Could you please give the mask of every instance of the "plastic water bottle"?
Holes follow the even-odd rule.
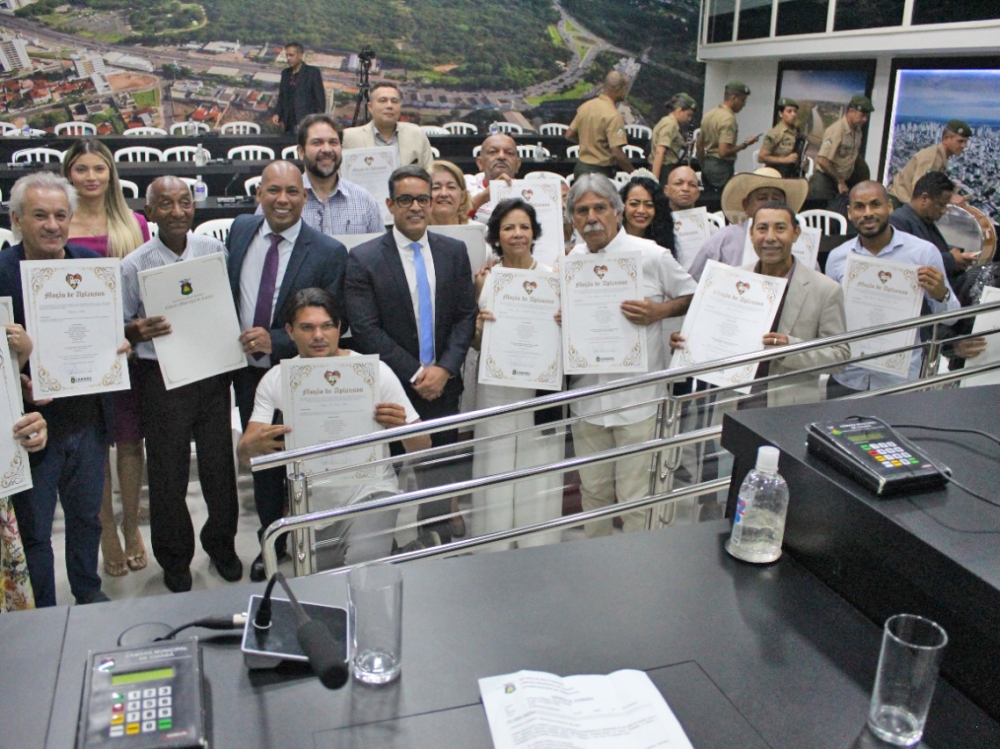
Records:
[[[756,468],[747,475],[740,487],[731,535],[726,545],[727,551],[736,558],[753,563],[767,563],[777,560],[780,556],[789,496],[786,482],[778,472],[779,449],[771,446],[761,446],[758,451]]]
[[[492,122],[489,127],[489,131],[490,135],[497,135],[500,131],[499,126],[496,122]]]
[[[206,201],[208,196],[208,189],[207,185],[202,179],[201,175],[197,175],[197,178],[193,188],[194,199],[196,203],[202,203]]]
[[[201,167],[205,166],[208,161],[208,151],[204,149],[201,143],[198,143],[194,156],[194,161],[196,166]]]
[[[543,143],[540,140],[535,147],[535,161],[541,161],[545,159]]]

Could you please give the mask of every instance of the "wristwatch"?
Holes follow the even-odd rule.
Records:
[[[939,300],[939,303],[946,303],[950,301],[951,297],[951,293],[950,289],[946,289],[945,293],[941,300]]]

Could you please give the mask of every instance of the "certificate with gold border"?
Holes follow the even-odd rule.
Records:
[[[26,329],[34,344],[30,359],[34,399],[67,397],[129,389],[130,383],[126,355],[116,353],[124,339],[123,312],[119,260],[115,258],[28,261],[20,262]]]
[[[765,276],[748,269],[735,267],[709,260],[706,266],[685,318],[681,333],[685,340],[685,347],[674,351],[669,369],[696,365],[762,350],[764,335],[770,331],[787,283],[786,279]],[[752,363],[700,375],[698,379],[720,387],[742,385],[753,380],[759,363]]]
[[[849,253],[842,280],[847,330],[852,331],[913,318],[919,316],[925,292],[919,285],[917,274],[918,266]],[[850,343],[852,358],[915,344],[917,330],[906,330]],[[869,370],[904,377],[908,375],[914,351],[909,350],[865,361],[854,362],[855,366]]]
[[[479,382],[483,384],[557,391],[562,389],[563,376],[560,326],[554,319],[560,308],[560,282],[557,273],[503,268],[496,265],[487,276],[481,306],[491,311],[497,320],[485,322],[480,357]]]
[[[289,449],[316,445],[371,433],[381,429],[374,417],[379,391],[379,356],[350,355],[331,357],[286,359],[281,362],[283,422],[293,430],[284,438]],[[321,479],[331,484],[349,484],[376,481],[381,475],[381,469],[367,465],[381,457],[378,446],[368,446],[306,461],[310,474],[351,467]]]
[[[630,322],[620,310],[623,301],[644,299],[641,252],[626,251],[613,254],[602,253],[570,254],[560,262],[564,367],[566,374],[639,374],[648,372],[646,328]]]
[[[29,465],[28,453],[20,442],[13,437],[13,427],[15,422],[23,416],[23,402],[16,360],[6,346],[0,348],[0,379],[2,383],[0,413],[0,456],[0,497],[6,497],[16,493],[30,489],[33,485]]]
[[[388,178],[399,165],[399,151],[396,146],[344,149],[340,171],[342,176],[367,190],[376,200],[380,209],[383,223],[390,224],[394,221],[386,203],[388,196]]]

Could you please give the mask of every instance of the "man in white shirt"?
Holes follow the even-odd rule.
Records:
[[[481,179],[478,175],[472,184],[466,183],[473,201],[469,217],[481,223],[487,224],[494,208],[490,196],[489,184],[491,180],[502,180],[509,185],[516,176],[521,166],[521,162],[514,139],[508,134],[499,133],[489,135],[482,144],[480,154],[475,160],[481,173]]]
[[[623,203],[613,183],[601,174],[588,174],[577,178],[566,197],[566,214],[584,240],[568,254],[604,253],[610,255],[630,250],[641,252],[645,298],[623,302],[620,312],[632,323],[645,326],[648,351],[648,372],[665,370],[667,363],[660,321],[685,314],[697,285],[668,252],[651,241],[630,236],[622,229]],[[656,417],[656,404],[648,402],[665,396],[664,385],[653,385],[573,403],[572,414],[581,419],[572,426],[575,454],[582,456],[653,439]],[[648,493],[651,461],[649,454],[580,468],[583,510],[588,510],[613,504],[616,498],[621,502],[635,501]],[[584,388],[621,379],[621,374],[573,375],[570,380],[571,388]],[[638,511],[624,514],[623,523],[626,532],[645,529],[647,512]],[[610,535],[613,521],[609,518],[585,524],[587,537]]]
[[[350,357],[358,354],[339,347],[341,316],[340,304],[327,291],[317,288],[308,288],[295,292],[284,309],[285,327],[301,358]],[[257,388],[253,412],[237,448],[240,459],[248,463],[250,458],[285,449],[283,436],[291,431],[291,427],[274,423],[276,412],[283,411],[281,367],[273,367],[263,378]],[[341,539],[340,549],[346,547],[345,556],[336,562],[353,564],[390,555],[392,545],[392,530],[395,524],[396,510],[364,515],[353,519],[346,528],[335,526],[332,535]],[[391,466],[383,466],[379,477],[359,487],[336,487],[320,486],[312,489],[312,511],[329,509],[397,493],[399,487]],[[379,394],[373,418],[381,428],[388,428],[418,422],[419,417],[396,376],[386,364],[379,361]],[[421,435],[401,441],[407,452],[430,448],[430,437]],[[388,458],[389,449],[382,445],[379,459]]]
[[[163,316],[147,316],[140,294],[138,272],[227,251],[224,245],[214,238],[192,234],[191,230],[195,209],[189,187],[178,178],[169,176],[156,179],[148,188],[145,211],[148,219],[158,225],[158,234],[124,258],[121,265],[125,334],[136,352],[140,410],[146,443],[152,549],[163,570],[166,587],[174,593],[192,589],[190,566],[194,552],[194,532],[186,501],[189,480],[190,444],[194,439],[198,461],[199,477],[209,516],[200,533],[200,541],[225,581],[239,581],[242,576],[242,566],[234,547],[239,511],[232,448],[230,385],[231,376],[227,373],[169,390],[165,388],[152,339],[171,334],[170,322]]]

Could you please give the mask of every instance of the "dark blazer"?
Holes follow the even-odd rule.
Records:
[[[340,242],[311,228],[303,222],[283,277],[269,330],[272,342],[272,363],[295,356],[298,350],[286,332],[282,313],[284,305],[294,292],[305,288],[320,287],[330,292],[339,302],[343,303],[343,288],[347,258],[347,249]],[[227,239],[229,278],[238,313],[240,306],[240,275],[248,247],[266,218],[255,215],[240,215],[234,221]]]
[[[25,411],[40,411],[49,423],[50,431],[58,425],[67,426],[67,431],[71,431],[73,422],[82,414],[90,412],[86,399],[98,399],[105,429],[105,437],[108,442],[112,440],[114,419],[113,393],[104,393],[99,395],[84,395],[55,399],[50,403],[40,407],[25,403]],[[0,252],[0,296],[11,296],[14,321],[25,328],[24,302],[21,283],[20,262],[26,259],[23,244],[19,243]],[[66,257],[72,259],[96,259],[102,257],[89,249],[67,245],[65,249]],[[30,376],[30,364],[26,363],[24,372]],[[124,341],[124,327],[120,339]],[[33,331],[27,330],[29,337]]]
[[[294,133],[300,120],[309,114],[325,112],[326,108],[326,97],[320,69],[303,63],[296,77],[296,87],[291,87],[292,68],[287,66],[282,71],[275,111],[287,133]]]
[[[452,374],[440,399],[430,402],[417,396],[409,383],[420,367],[418,330],[409,288],[391,228],[383,236],[355,247],[349,254],[345,287],[345,304],[356,348],[362,353],[379,355],[399,378],[418,413],[425,419],[456,412],[462,389],[462,367],[475,330],[477,312],[470,264],[465,244],[454,239],[428,233],[428,239],[435,270],[435,343],[436,363]]]

